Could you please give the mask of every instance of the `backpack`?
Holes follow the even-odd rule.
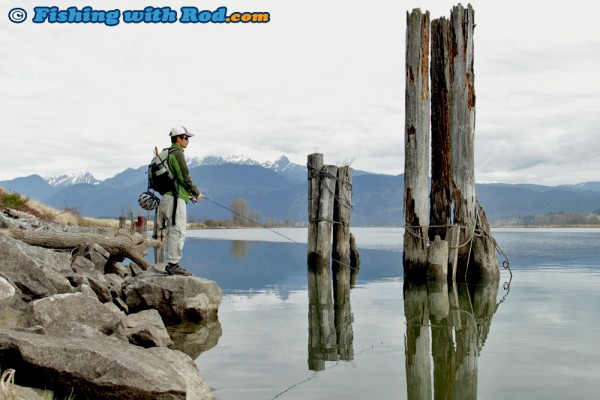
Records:
[[[175,192],[175,185],[168,166],[168,156],[171,152],[171,148],[165,148],[159,154],[157,148],[155,148],[155,155],[148,167],[148,189],[151,189],[163,195],[170,191]]]

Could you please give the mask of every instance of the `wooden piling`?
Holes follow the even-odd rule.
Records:
[[[431,106],[432,127],[431,140],[431,170],[430,223],[433,227],[429,231],[429,238],[439,235],[450,239],[450,264],[453,278],[465,279],[469,273],[476,280],[498,279],[499,275],[497,260],[495,254],[495,245],[482,209],[480,213],[475,192],[474,159],[475,106],[474,67],[474,47],[473,43],[474,23],[474,9],[469,5],[466,9],[460,4],[452,8],[450,20],[442,18],[432,21],[431,45],[431,79],[432,83]],[[461,226],[458,240],[447,231],[451,225]],[[456,242],[463,244],[456,250]],[[486,231],[487,235],[481,235],[481,231]]]
[[[333,231],[332,268],[334,295],[334,302],[342,302],[349,298],[351,278],[350,277],[351,252],[350,224],[352,191],[352,169],[347,166],[338,168],[337,173],[337,182],[335,196],[333,218],[334,222]]]
[[[474,9],[469,5],[466,9],[461,5],[457,5],[451,10],[449,39],[450,47],[449,51],[450,85],[450,131],[453,187],[452,196],[454,204],[454,222],[464,227],[461,231],[461,243],[468,241],[471,237],[476,222],[475,205],[474,150],[475,115],[475,97],[474,86],[473,51]],[[459,265],[464,267],[457,272],[464,277],[469,253],[471,246],[463,246],[459,251]]]
[[[460,4],[452,8],[450,20],[450,71],[452,71],[450,90],[450,119],[451,163],[453,187],[452,194],[454,205],[454,222],[464,227],[461,231],[460,244],[472,240],[472,246],[462,246],[458,251],[459,267],[457,273],[459,277],[467,278],[467,271],[476,280],[491,280],[499,278],[498,264],[495,252],[495,246],[485,216],[478,212],[478,205],[475,193],[474,152],[475,116],[474,55],[474,10],[470,4],[466,9]],[[488,237],[473,234],[487,228]]]
[[[319,194],[319,200],[317,218],[317,234],[316,253],[319,258],[329,261],[331,254],[331,246],[333,222],[333,214],[337,173],[337,167],[332,165],[324,165],[321,169],[320,189]]]
[[[422,276],[426,273],[427,257],[428,193],[430,107],[429,82],[429,35],[430,23],[429,12],[423,13],[418,9],[414,9],[407,17],[406,50],[405,122],[405,185],[404,194],[405,216],[404,251],[403,256],[405,276]]]
[[[317,153],[313,153],[308,156],[307,166],[308,174],[308,240],[307,247],[309,264],[311,259],[316,258],[317,246],[318,212],[319,210],[319,194],[321,177],[320,173],[323,165],[323,154]]]
[[[445,17],[431,21],[431,181],[429,238],[433,240],[437,234],[444,239],[447,229],[451,223],[451,191],[452,185],[451,174],[450,141],[450,110],[449,91],[450,79],[449,54],[452,53],[451,46],[449,22]]]

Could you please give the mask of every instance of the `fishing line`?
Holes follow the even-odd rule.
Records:
[[[305,245],[305,244],[297,241],[281,233],[276,231],[261,223],[243,215],[235,211],[230,208],[215,201],[203,195],[203,198],[216,205],[244,219],[254,224],[270,231],[296,244]],[[334,259],[331,260],[340,265],[353,269],[357,270],[358,268],[352,266]]]
[[[254,224],[270,231],[292,242],[299,244],[303,244],[293,239],[262,224],[235,211],[203,195],[203,198],[216,205],[227,210],[236,215]]]

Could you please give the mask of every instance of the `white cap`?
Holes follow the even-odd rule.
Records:
[[[186,135],[191,137],[195,135],[191,133],[187,130],[187,128],[181,125],[176,125],[171,129],[169,137],[173,137],[182,135]]]

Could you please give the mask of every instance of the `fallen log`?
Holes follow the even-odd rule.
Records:
[[[30,245],[40,247],[59,250],[70,250],[89,243],[93,243],[97,244],[106,250],[114,259],[119,260],[126,258],[131,260],[145,271],[151,266],[143,257],[147,252],[147,247],[161,245],[160,240],[148,239],[141,234],[118,231],[116,236],[113,237],[100,234],[86,232],[80,233],[64,232],[42,231],[28,231],[16,229],[0,229],[0,234],[23,242]]]

